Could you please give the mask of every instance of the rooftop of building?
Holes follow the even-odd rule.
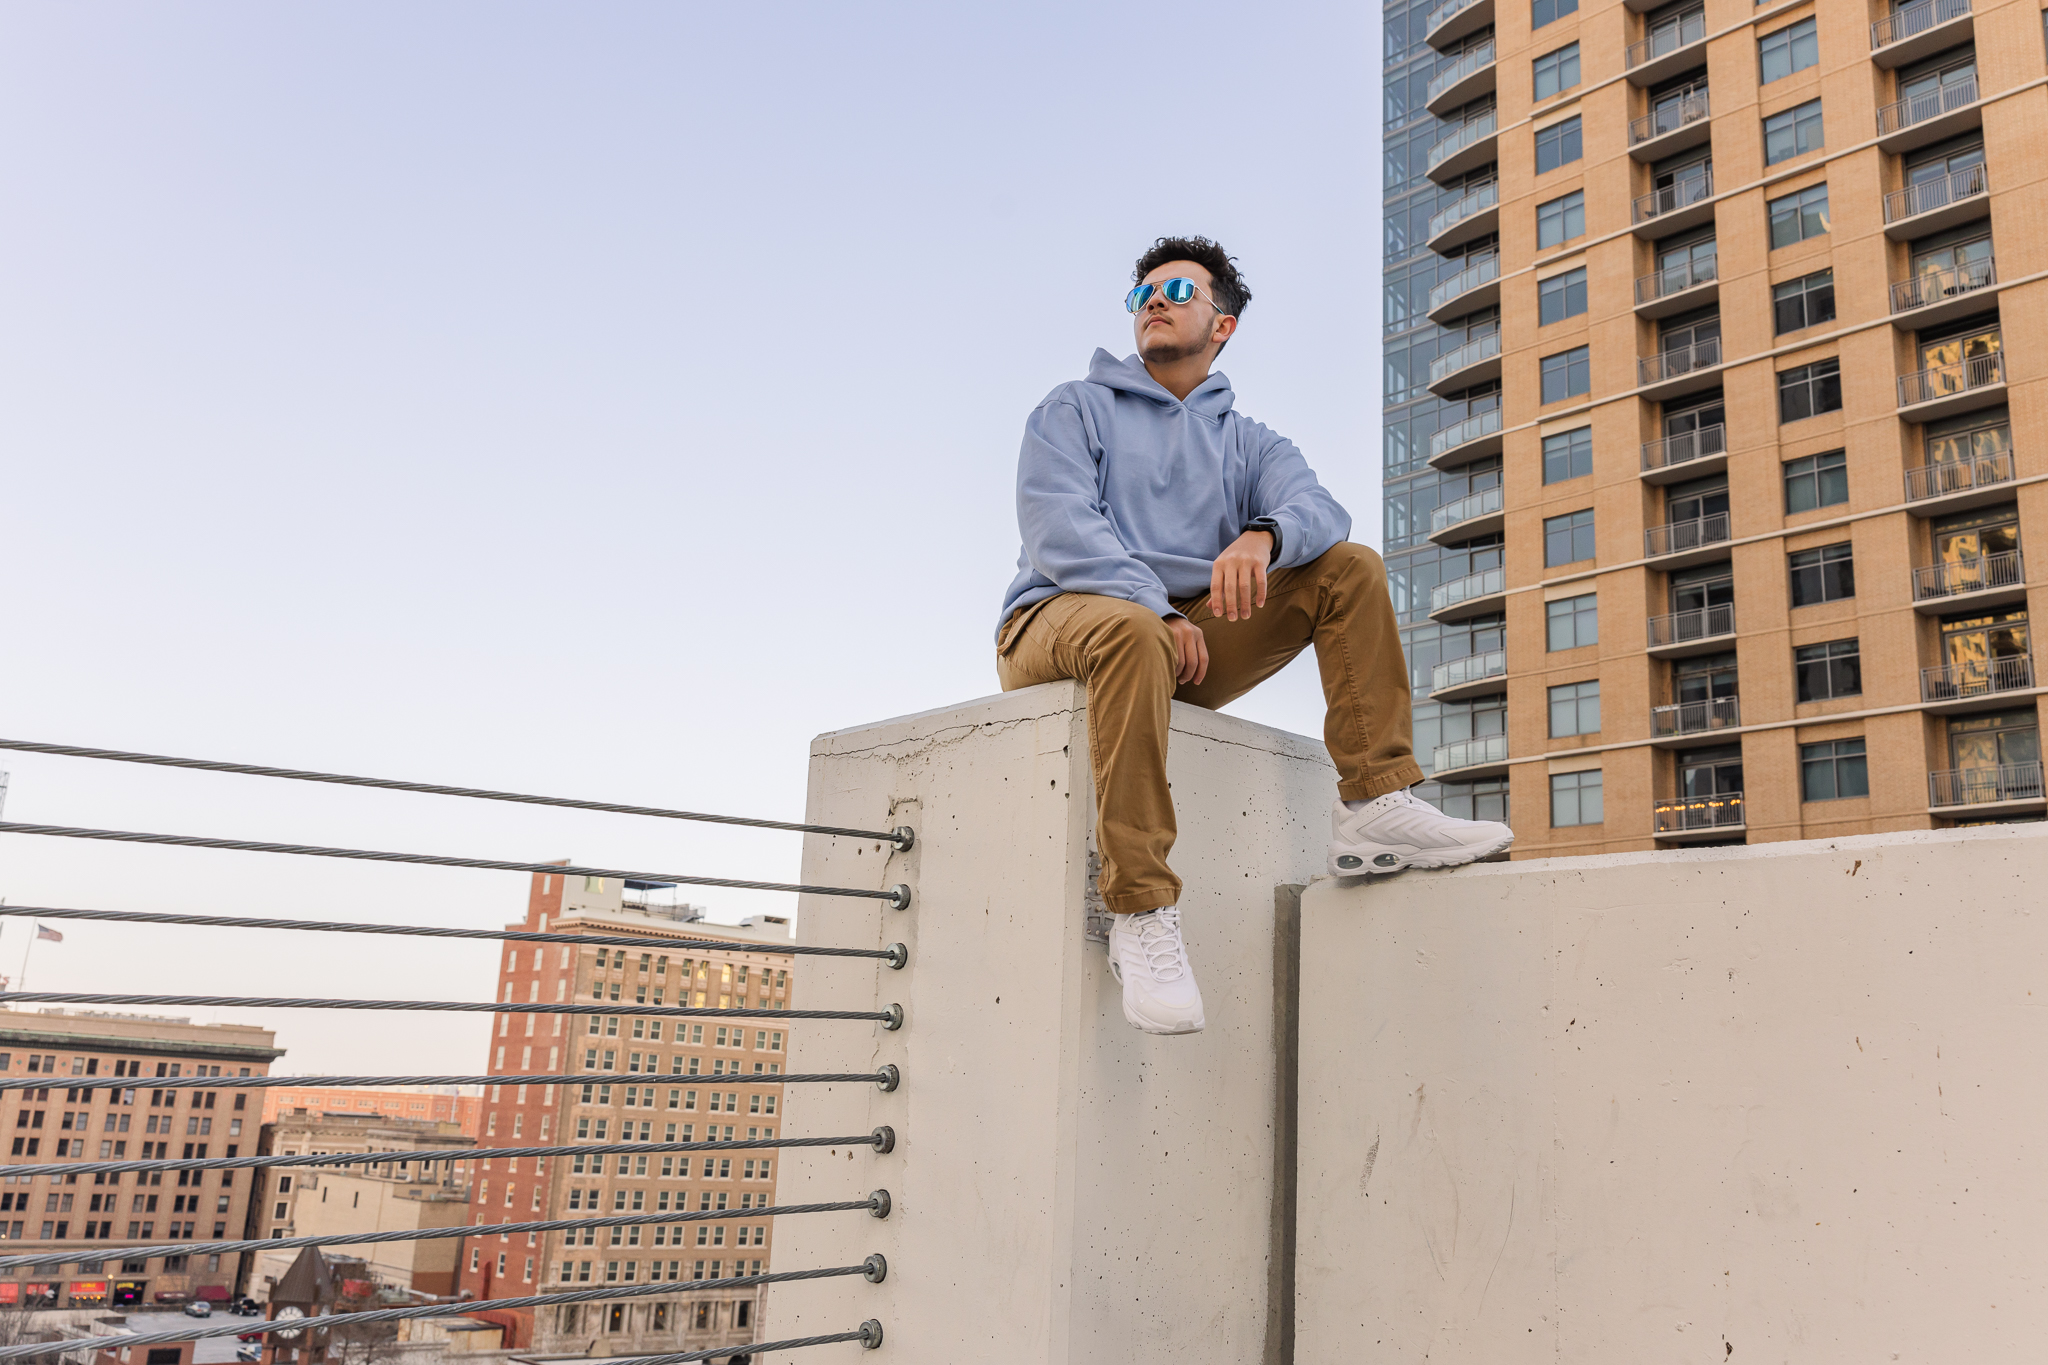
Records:
[[[267,1062],[284,1055],[284,1049],[274,1047],[275,1031],[255,1025],[224,1023],[195,1023],[185,1017],[127,1014],[104,1011],[51,1008],[38,1011],[0,1010],[0,1043],[39,1044],[54,1047],[230,1059],[240,1062]]]

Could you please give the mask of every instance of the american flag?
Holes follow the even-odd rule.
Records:
[[[36,936],[38,941],[46,940],[60,943],[64,940],[62,933],[42,925],[38,922],[36,926]]]

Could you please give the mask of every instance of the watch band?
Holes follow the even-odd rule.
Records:
[[[1276,520],[1269,516],[1261,516],[1253,519],[1244,526],[1244,532],[1261,531],[1272,536],[1273,544],[1269,564],[1277,561],[1280,556],[1282,548],[1282,532]]]

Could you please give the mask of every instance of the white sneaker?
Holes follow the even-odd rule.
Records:
[[[1113,915],[1108,941],[1110,971],[1122,985],[1124,1017],[1136,1028],[1149,1033],[1167,1035],[1199,1032],[1206,1026],[1202,1000],[1187,957],[1176,906],[1141,913]]]
[[[1354,813],[1341,798],[1332,809],[1333,837],[1326,866],[1332,875],[1345,876],[1395,872],[1409,867],[1444,868],[1466,864],[1507,849],[1514,839],[1513,831],[1502,822],[1457,820],[1403,789],[1376,798]]]

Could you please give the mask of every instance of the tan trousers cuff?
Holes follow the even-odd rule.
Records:
[[[1340,798],[1344,800],[1367,800],[1426,781],[1420,767],[1411,761],[1361,779],[1339,782]]]
[[[1104,898],[1105,907],[1113,914],[1134,914],[1177,905],[1180,893],[1177,888],[1158,888],[1160,889],[1135,891]]]

